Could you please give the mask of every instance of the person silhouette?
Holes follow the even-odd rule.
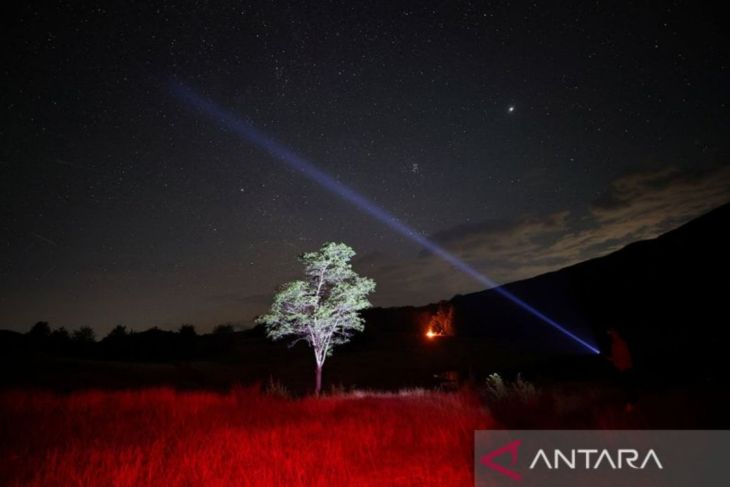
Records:
[[[620,387],[624,395],[625,403],[625,411],[631,413],[635,407],[637,400],[637,391],[632,356],[630,350],[626,341],[615,328],[611,328],[606,332],[611,341],[610,348],[610,354],[607,358],[612,364],[617,373],[617,379]]]

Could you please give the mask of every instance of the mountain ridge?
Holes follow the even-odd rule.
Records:
[[[648,358],[700,344],[692,330],[702,328],[725,314],[722,298],[728,296],[730,233],[730,202],[652,239],[634,242],[610,254],[574,264],[557,270],[500,286],[552,318],[579,336],[605,349],[605,330],[615,327],[629,339],[640,352]],[[455,309],[455,332],[463,337],[487,338],[506,346],[524,347],[531,342],[540,342],[537,348],[579,352],[581,347],[564,335],[507,300],[492,288],[473,293],[455,296],[448,300],[421,306],[382,308],[368,312],[369,321],[380,331],[422,331],[423,316],[433,314],[438,306],[450,305]],[[720,327],[711,329],[717,338],[725,339],[726,331]]]

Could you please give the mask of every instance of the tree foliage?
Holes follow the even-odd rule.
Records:
[[[352,270],[350,261],[355,254],[352,248],[343,243],[330,242],[323,245],[320,250],[304,254],[299,258],[304,267],[305,279],[291,282],[282,286],[275,296],[270,312],[257,319],[257,323],[264,324],[268,337],[275,340],[292,338],[291,346],[300,341],[305,341],[313,350],[317,367],[317,383],[316,392],[320,392],[321,370],[326,358],[331,355],[334,347],[349,341],[353,333],[364,330],[364,322],[358,312],[372,305],[366,297],[375,290],[375,283],[372,279],[360,276]]]

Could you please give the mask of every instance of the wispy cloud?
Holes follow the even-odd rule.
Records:
[[[630,173],[612,182],[605,192],[581,214],[564,211],[512,221],[487,221],[476,224],[460,225],[438,232],[431,237],[450,251],[499,282],[508,282],[529,277],[612,252],[634,241],[653,238],[712,209],[730,201],[730,166],[716,166],[699,170],[691,170],[674,168]],[[454,294],[477,291],[480,286],[433,255],[424,252],[410,260],[396,260],[382,254],[366,256],[359,263],[367,263],[371,274],[379,283],[378,302],[383,305],[414,304],[447,298]]]

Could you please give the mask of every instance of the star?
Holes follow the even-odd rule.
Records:
[[[724,88],[730,81],[726,52],[716,41],[711,13],[687,1],[669,10],[616,8],[616,18],[632,14],[619,43],[609,43],[595,32],[611,31],[616,24],[591,2],[577,14],[566,6],[548,10],[539,22],[560,23],[566,18],[581,28],[540,30],[522,17],[531,18],[530,6],[478,14],[468,5],[442,11],[444,2],[418,2],[419,8],[395,14],[385,1],[364,8],[354,1],[319,12],[295,1],[284,11],[275,5],[255,10],[244,8],[207,8],[205,19],[185,18],[160,24],[168,9],[151,16],[143,7],[114,12],[120,36],[96,36],[106,20],[92,9],[68,12],[59,6],[32,11],[32,29],[22,15],[12,19],[18,44],[6,61],[4,126],[12,141],[0,151],[0,175],[16,183],[0,191],[1,224],[0,267],[11,273],[0,284],[0,327],[24,329],[31,309],[47,310],[57,326],[88,322],[103,334],[106,318],[142,329],[154,323],[240,321],[262,313],[277,284],[301,271],[295,255],[316,249],[326,238],[344,242],[358,252],[376,255],[371,276],[380,286],[373,305],[426,303],[478,288],[451,271],[435,286],[426,279],[407,287],[411,265],[425,273],[442,273],[436,259],[418,259],[414,247],[349,204],[338,200],[270,152],[221,128],[218,115],[210,119],[170,94],[177,82],[203,95],[328,174],[341,185],[354,188],[429,236],[444,238],[453,249],[465,249],[484,234],[552,214],[589,214],[596,196],[614,190],[614,179],[664,165],[653,154],[687,154],[677,160],[677,171],[714,165],[715,155],[730,150],[723,123],[730,106]],[[112,317],[104,317],[91,302],[68,308],[59,304],[88,291],[75,265],[61,265],[48,272],[60,256],[125,279],[123,287],[99,276]],[[527,276],[515,252],[493,253],[487,248],[491,270],[508,281]],[[43,70],[24,76],[29,58],[74,73],[62,90],[46,90],[55,70]],[[267,299],[210,304],[197,287],[217,296],[266,294]],[[154,312],[132,304],[122,288],[136,286],[140,301],[155,300]],[[695,48],[671,41],[677,32],[689,34]],[[164,292],[165,279],[184,283],[179,293]],[[572,230],[566,222],[554,238],[569,238]],[[35,278],[43,279],[43,293],[32,293]],[[76,140],[92,141],[88,151],[68,142]],[[157,90],[157,74],[174,82]],[[618,58],[625,69],[600,68]],[[34,112],[38,105],[52,109],[40,119]],[[76,31],[78,21],[93,22],[93,28]],[[469,20],[444,23],[444,14]],[[139,66],[154,63],[155,75]],[[691,126],[702,124],[700,141]],[[173,270],[171,257],[185,264]],[[404,273],[386,271],[392,263]],[[628,77],[626,66],[640,66]],[[506,222],[492,229],[489,220]],[[199,255],[216,255],[213,263]]]

